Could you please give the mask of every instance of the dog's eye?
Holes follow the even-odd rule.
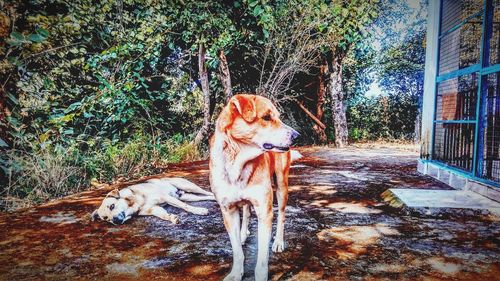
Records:
[[[115,206],[114,204],[111,204],[109,207],[110,210],[113,210]]]
[[[107,216],[103,216],[102,218],[103,220],[107,220],[109,218]]]
[[[268,114],[262,117],[262,119],[266,121],[271,121],[271,117],[270,114]]]

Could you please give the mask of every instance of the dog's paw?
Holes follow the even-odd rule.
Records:
[[[272,247],[272,251],[275,252],[283,252],[285,248],[285,245],[283,240],[275,240],[273,243]]]
[[[170,215],[170,216],[169,220],[174,224],[178,224],[179,222],[180,221],[178,216],[176,215]]]
[[[194,208],[192,209],[192,213],[193,213],[197,215],[207,215],[208,213],[208,209],[204,208]]]

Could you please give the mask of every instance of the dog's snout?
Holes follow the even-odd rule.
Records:
[[[297,137],[301,135],[296,131],[297,130],[292,129],[291,136],[290,135],[291,140],[293,140],[297,138]]]
[[[118,216],[113,217],[113,223],[116,224],[121,224],[123,223],[125,218],[125,214],[123,212],[117,215]]]

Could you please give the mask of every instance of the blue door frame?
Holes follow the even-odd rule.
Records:
[[[443,0],[439,0],[439,29],[436,72],[434,95],[434,109],[432,141],[432,148],[429,161],[439,165],[443,168],[456,172],[468,178],[496,187],[500,187],[500,183],[490,180],[481,177],[483,168],[484,150],[484,112],[486,100],[486,94],[487,88],[483,87],[486,83],[487,75],[500,71],[500,63],[489,67],[490,41],[492,33],[493,15],[494,9],[493,4],[493,0],[484,0],[482,10],[473,14],[447,30],[442,31],[443,7]],[[464,68],[449,72],[440,75],[439,71],[440,63],[440,57],[441,39],[470,21],[482,15],[482,27],[481,36],[480,55],[478,63]],[[438,83],[472,73],[476,73],[479,75],[477,87],[477,93],[476,116],[475,120],[436,120],[437,114]],[[434,159],[436,132],[436,123],[453,124],[474,124],[474,147],[472,157],[473,160],[471,172],[466,171]]]

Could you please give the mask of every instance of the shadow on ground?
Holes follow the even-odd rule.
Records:
[[[500,227],[493,217],[457,213],[432,216],[412,216],[386,205],[380,195],[389,188],[415,188],[444,189],[448,187],[416,172],[417,154],[411,152],[389,148],[374,149],[364,148],[334,149],[326,148],[305,148],[301,150],[306,157],[293,165],[290,180],[290,200],[287,209],[286,237],[287,247],[286,252],[270,255],[270,280],[500,280]],[[179,214],[181,222],[177,225],[151,217],[136,218],[121,226],[115,226],[101,222],[91,222],[89,214],[110,189],[100,189],[86,192],[31,209],[9,214],[0,214],[0,280],[7,280],[133,280],[220,280],[230,269],[231,249],[216,202],[200,202],[193,204],[209,208],[210,216],[197,216],[169,207],[169,211]],[[180,176],[185,177],[208,189],[208,168],[206,162],[197,162],[172,167],[169,172],[158,176]],[[251,225],[252,233],[246,246],[246,268],[245,279],[252,280],[256,251],[256,220],[253,216]]]

